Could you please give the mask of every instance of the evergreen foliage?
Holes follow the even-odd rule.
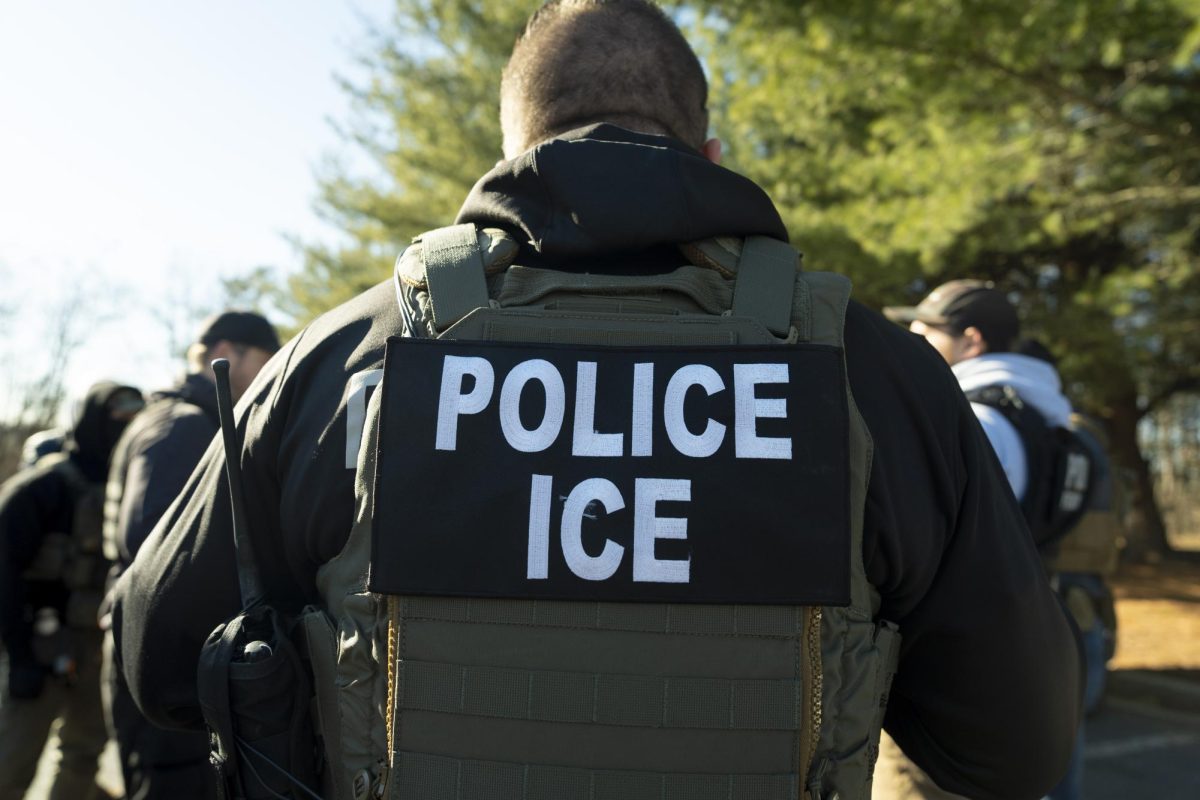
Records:
[[[758,181],[776,202],[809,268],[835,270],[853,277],[856,298],[872,306],[913,302],[938,282],[957,277],[989,277],[1018,297],[1026,329],[1054,350],[1074,401],[1106,420],[1119,458],[1136,473],[1144,525],[1154,539],[1163,534],[1137,438],[1138,423],[1178,392],[1200,389],[1200,252],[1200,2],[1196,0],[1014,0],[1000,4],[975,0],[771,0],[712,0],[673,7],[710,71],[712,131],[726,142],[727,165]],[[373,159],[379,177],[364,180],[334,167],[323,179],[319,207],[350,238],[342,247],[308,246],[305,270],[288,287],[302,317],[314,315],[387,277],[393,260],[413,234],[450,223],[470,186],[499,159],[498,88],[500,71],[533,3],[510,0],[397,0],[393,19],[364,58],[371,79],[348,86],[358,112],[345,137]]]

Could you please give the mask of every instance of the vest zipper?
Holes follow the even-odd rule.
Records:
[[[813,765],[817,745],[819,741],[823,712],[823,669],[821,647],[822,607],[804,607],[804,647],[807,651],[801,660],[802,684],[804,693],[803,726],[800,732],[800,768],[799,773],[801,792],[807,787],[809,772]]]
[[[396,705],[398,701],[397,672],[397,664],[399,644],[398,640],[399,630],[398,625],[400,597],[393,595],[387,595],[387,661],[386,686],[385,723],[387,752],[383,762],[376,792],[376,797],[386,796],[396,747],[394,726]]]

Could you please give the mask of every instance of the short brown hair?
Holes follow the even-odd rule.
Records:
[[[503,73],[501,87],[501,118],[506,156],[510,158],[543,140],[588,123],[609,122],[644,132],[670,135],[699,150],[708,132],[707,83],[700,62],[676,25],[661,8],[648,0],[550,0],[531,17]]]

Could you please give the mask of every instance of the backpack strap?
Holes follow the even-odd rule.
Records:
[[[480,250],[476,228],[472,223],[441,228],[427,233],[421,237],[423,257],[434,326],[440,331],[445,330],[475,309],[489,306],[489,297],[485,278],[483,256]]]
[[[750,236],[745,239],[737,269],[732,308],[734,315],[750,317],[760,322],[775,335],[785,337],[789,334],[792,318],[793,298],[799,264],[799,253],[788,244],[777,239],[763,236]]]
[[[1024,401],[1014,387],[1006,384],[999,384],[974,389],[964,393],[970,402],[988,406],[999,412],[1017,433],[1025,457],[1026,483],[1019,505],[1035,541],[1039,548],[1048,545],[1065,533],[1066,528],[1057,518],[1053,509],[1057,507],[1062,486],[1057,471],[1061,440],[1040,412]]]

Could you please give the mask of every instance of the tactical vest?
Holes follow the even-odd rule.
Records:
[[[70,626],[95,629],[109,566],[102,553],[104,484],[90,481],[65,454],[51,454],[39,463],[50,464],[66,485],[72,500],[73,509],[70,531],[48,531],[34,561],[22,576],[27,580],[61,582],[69,591],[64,623]]]
[[[459,225],[420,236],[397,261],[396,284],[408,339],[390,341],[383,382],[370,398],[356,481],[357,517],[346,546],[316,577],[324,607],[302,618],[317,689],[316,706],[326,759],[325,797],[683,800],[868,799],[889,685],[899,655],[897,627],[876,620],[880,598],[865,576],[861,535],[872,442],[844,378],[843,327],[850,286],[842,276],[800,271],[797,252],[764,236],[683,245],[678,269],[661,275],[580,274],[516,266],[517,244],[504,232]],[[479,397],[494,388],[490,409],[502,413],[512,376],[535,363],[551,386],[556,365],[581,357],[575,394],[575,444],[545,443],[521,410],[501,419],[517,459],[541,447],[590,464],[634,463],[634,458],[586,459],[605,444],[590,416],[613,410],[581,389],[584,378],[614,374],[608,359],[667,363],[765,358],[763,353],[821,366],[823,376],[801,386],[787,404],[829,410],[831,424],[810,419],[828,452],[814,452],[807,441],[789,439],[798,476],[836,489],[824,504],[840,522],[824,532],[818,519],[777,522],[779,552],[739,553],[735,547],[760,537],[758,523],[740,526],[719,516],[755,490],[740,475],[775,475],[767,450],[714,477],[689,499],[726,526],[715,536],[707,519],[666,519],[682,502],[636,512],[651,541],[578,544],[571,560],[567,521],[575,520],[575,543],[621,505],[612,481],[604,501],[572,505],[577,490],[509,473],[482,437],[460,441],[492,477],[469,481],[447,474],[445,492],[423,489],[424,449],[454,450],[444,423],[402,424],[399,416],[425,388],[425,370],[401,369],[407,359],[432,358],[430,364],[495,362],[497,373],[440,384],[457,401],[462,425],[482,426]],[[728,416],[725,459],[737,425],[739,453],[767,446],[741,423],[783,424],[784,407],[739,384],[737,420]],[[707,462],[659,452],[661,438],[637,427],[639,364],[634,366],[632,454],[681,459],[701,473]],[[714,425],[680,417],[673,440],[692,456],[715,451]],[[421,526],[475,511],[454,499],[454,491],[493,514],[429,540]],[[562,562],[554,538],[536,537],[539,499],[563,511]],[[692,364],[673,374],[708,375],[710,396],[729,397],[711,384],[717,369]],[[800,603],[828,583],[836,603]],[[760,587],[742,569],[745,557],[765,576]],[[501,385],[500,364],[506,358],[519,363]],[[515,546],[477,554],[510,535]],[[643,502],[625,494],[625,517]],[[546,387],[543,419],[551,417],[551,391]],[[456,547],[471,566],[451,565]],[[814,494],[797,478],[795,495]],[[704,396],[696,377],[689,398]],[[500,575],[509,560],[519,575]],[[824,535],[834,545],[816,554]]]
[[[1011,386],[994,385],[967,392],[968,400],[997,409],[1012,425],[1020,438],[1025,456],[1027,475],[1025,490],[1020,505],[1035,542],[1044,556],[1050,554],[1059,541],[1078,525],[1088,508],[1095,484],[1095,464],[1092,451],[1076,432],[1069,428],[1049,425],[1038,411],[1024,401]]]

